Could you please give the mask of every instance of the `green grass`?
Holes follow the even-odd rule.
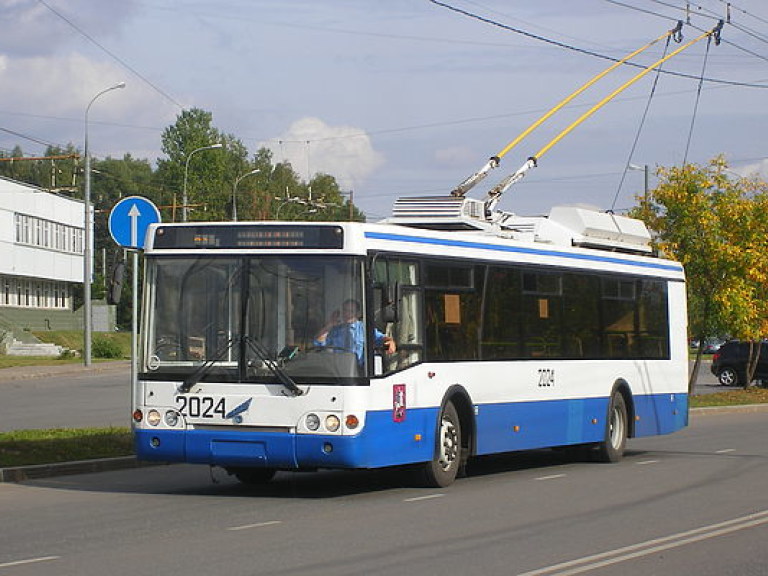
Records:
[[[32,333],[43,342],[56,344],[72,350],[76,350],[81,351],[83,346],[83,333],[80,331],[36,331]],[[94,332],[92,336],[92,346],[94,341],[101,339],[108,341],[119,347],[122,358],[130,358],[131,352],[131,336],[130,332]]]
[[[747,389],[734,389],[716,393],[691,396],[690,403],[691,408],[728,406],[768,403],[768,389],[755,387]]]
[[[0,433],[0,467],[11,467],[116,457],[133,455],[133,449],[130,429],[117,427],[104,428],[29,430]]]
[[[82,358],[76,357],[61,358],[49,357],[39,357],[9,356],[0,354],[0,369],[7,368],[30,366],[56,366],[66,364],[80,364],[83,362]]]

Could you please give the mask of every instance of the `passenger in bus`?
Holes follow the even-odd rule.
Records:
[[[341,309],[333,312],[328,322],[321,329],[316,336],[314,342],[316,346],[340,349],[354,352],[361,366],[364,359],[364,348],[365,336],[364,325],[360,318],[360,303],[353,299],[343,301]],[[394,340],[374,328],[374,342],[376,347],[383,347],[388,354],[396,352],[396,345]]]

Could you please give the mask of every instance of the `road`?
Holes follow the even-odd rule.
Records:
[[[561,453],[542,451],[482,459],[469,476],[442,490],[414,488],[401,471],[357,472],[281,473],[267,487],[249,488],[239,485],[222,471],[183,465],[147,468],[0,485],[0,575],[30,576],[243,575],[463,574],[549,576],[572,574],[639,576],[652,574],[713,576],[766,574],[768,570],[768,496],[764,488],[768,470],[768,413],[696,415],[690,427],[675,435],[630,441],[627,458],[614,465],[565,460]]]
[[[130,386],[130,367],[126,362],[114,365],[97,367],[90,371],[77,371],[44,377],[12,379],[0,369],[0,432],[26,429],[62,427],[66,428],[100,426],[128,426],[130,422],[131,405]],[[702,364],[696,389],[696,394],[705,394],[723,390],[709,370],[709,360]]]
[[[49,376],[30,377],[33,369],[0,369],[0,432],[40,428],[64,428],[110,426],[129,426],[131,409],[130,380],[130,364],[123,362],[107,365],[96,365],[90,370],[81,369],[77,366],[67,366],[57,372],[56,367],[36,369]]]

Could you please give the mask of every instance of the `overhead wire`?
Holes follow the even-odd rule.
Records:
[[[703,79],[699,83],[689,130],[683,162],[683,166],[686,166],[691,143],[700,100],[701,90],[703,83]],[[710,36],[707,41],[704,59],[702,66],[701,78],[703,78],[705,73],[712,37]],[[715,36],[715,42],[718,43],[719,38]]]
[[[575,46],[520,29],[477,14],[438,0],[426,0],[430,3],[456,13],[505,30],[533,39],[575,52],[605,60],[617,63],[618,59],[595,51]],[[705,81],[716,84],[765,89],[768,85],[706,77]],[[663,74],[685,78],[699,80],[699,76],[664,69]],[[646,68],[642,64],[627,62],[626,65],[638,68]],[[613,0],[606,1],[627,7],[636,8]]]
[[[671,17],[646,9],[617,0],[603,0],[606,2],[639,12],[648,14],[667,19],[671,19]],[[768,57],[767,57],[727,39],[722,39],[722,42],[754,57],[768,62]],[[648,0],[660,5],[680,11],[688,14],[687,8],[666,2],[662,0]],[[707,9],[697,5],[700,10],[710,12],[709,14],[698,13],[699,16],[716,21],[722,19],[716,13]],[[751,33],[730,22],[730,25],[764,42],[768,43],[768,39],[761,38],[755,33]],[[703,32],[704,30],[688,21],[687,25],[698,31]],[[704,79],[710,81],[712,79]]]
[[[112,58],[163,97],[180,109],[184,110],[184,106],[134,68],[123,59],[100,43],[89,34],[60,12],[55,9],[44,0],[38,0],[38,2],[93,44]]]
[[[616,191],[610,210],[613,211],[617,202],[623,185],[625,180],[640,137],[645,124],[652,100],[655,94],[662,68],[659,66],[656,71],[653,83],[633,142]],[[670,38],[667,38],[664,51],[665,56],[669,47]]]

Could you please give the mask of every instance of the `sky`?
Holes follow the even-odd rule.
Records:
[[[684,43],[713,28],[726,14],[725,0],[440,0],[165,0],[0,0],[0,150],[7,152],[19,144],[26,155],[41,155],[48,144],[83,148],[86,107],[97,94],[121,81],[127,86],[94,99],[88,115],[89,148],[95,157],[122,157],[125,153],[154,163],[161,155],[161,135],[183,109],[200,108],[212,113],[214,127],[241,140],[253,155],[261,146],[272,149],[274,162],[289,161],[304,180],[319,172],[333,174],[371,221],[387,217],[398,196],[446,195],[553,106],[612,63],[602,57],[619,59],[663,34],[682,18]],[[504,194],[498,208],[524,215],[546,214],[553,205],[576,204],[621,211],[631,207],[644,186],[643,167],[647,165],[653,187],[657,167],[705,162],[722,153],[735,173],[768,176],[768,5],[762,0],[733,1],[718,45],[701,40],[664,64],[664,74],[650,73],[617,96],[551,148],[528,175]],[[490,176],[467,194],[478,199],[596,103],[637,74],[640,69],[622,66],[585,91],[510,151]],[[666,53],[661,41],[632,61],[647,66]],[[671,42],[667,53],[683,45]]]

